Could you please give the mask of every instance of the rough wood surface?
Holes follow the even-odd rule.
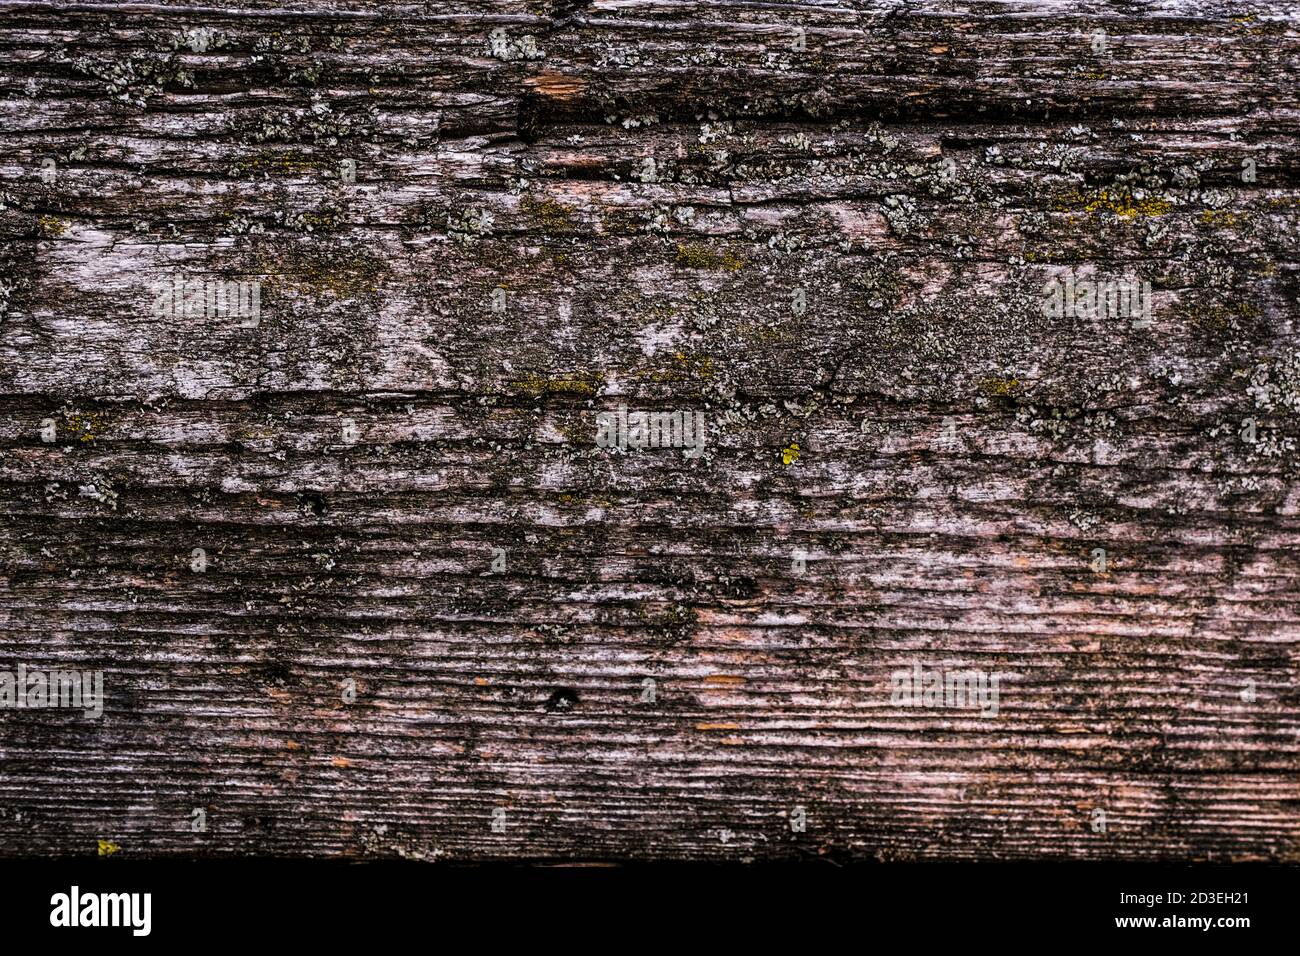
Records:
[[[475,860],[1057,858],[1300,859],[1300,353],[1297,264],[1300,8],[1291,3],[771,3],[620,0],[375,5],[316,0],[228,4],[0,3],[0,664],[103,669],[106,713],[0,709],[0,855],[94,854],[101,839],[126,856],[284,855]],[[1043,282],[1062,268],[1151,282],[1152,327],[1046,318]],[[261,282],[261,322],[155,317],[151,286],[174,275]],[[705,453],[597,448],[596,415],[618,408],[705,412]],[[895,703],[890,675],[921,664],[1003,674],[998,715]]]

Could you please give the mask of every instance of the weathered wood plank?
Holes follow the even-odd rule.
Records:
[[[1300,45],[1295,4],[491,2],[405,6],[295,0],[232,5],[0,3],[0,663],[104,670],[105,714],[0,708],[0,854],[82,854],[108,839],[131,855],[409,856],[422,859],[1297,858],[1300,835],[1300,562],[1297,85]],[[1152,326],[1045,315],[1043,283],[1064,273],[1151,283]],[[704,413],[704,452],[598,448],[597,416],[619,408]],[[892,676],[922,666],[1000,675],[997,712],[899,703]],[[158,316],[155,285],[173,278],[259,282],[259,316]]]

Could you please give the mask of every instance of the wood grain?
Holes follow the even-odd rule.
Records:
[[[1300,341],[1296,329],[1300,40],[1296,4],[1226,3],[463,1],[400,5],[284,0],[233,4],[0,3],[0,664],[104,669],[108,702],[98,722],[69,711],[0,710],[0,856],[86,855],[107,839],[125,856],[281,856],[485,860],[1300,859]],[[1151,282],[1153,327],[1046,318],[1043,281],[1061,269]],[[705,454],[596,447],[596,414],[618,408],[704,411]],[[999,713],[894,704],[890,675],[920,663],[1003,674]],[[260,323],[154,316],[150,288],[172,276],[261,282]]]

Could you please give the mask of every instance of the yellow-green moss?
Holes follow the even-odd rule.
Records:
[[[92,413],[66,412],[64,416],[64,428],[71,438],[83,443],[93,442],[102,428],[102,416]]]
[[[759,343],[766,344],[771,344],[776,342],[793,340],[799,337],[796,332],[783,327],[777,328],[755,325],[740,333]]]
[[[605,508],[613,506],[613,502],[610,498],[602,496],[583,496],[567,493],[562,493],[556,497],[560,503],[570,506],[593,506]]]
[[[653,370],[638,377],[657,383],[681,382],[697,379],[709,380],[715,377],[717,370],[713,359],[708,356],[691,356],[678,352],[673,357],[673,363],[668,368]]]
[[[744,267],[746,261],[730,252],[720,252],[708,246],[698,245],[685,246],[678,244],[675,263],[690,268],[736,271]]]
[[[1231,212],[1226,210],[1204,210],[1200,217],[1202,223],[1218,227],[1234,228],[1249,220],[1248,213]]]
[[[986,395],[993,397],[1006,397],[1012,395],[1021,385],[1020,381],[1016,378],[987,377],[979,383],[980,390]]]
[[[1196,324],[1204,333],[1221,333],[1227,331],[1236,319],[1254,319],[1261,315],[1261,308],[1249,303],[1226,303],[1213,305],[1196,313]]]
[[[291,175],[295,174],[320,173],[337,175],[340,168],[339,161],[334,159],[321,159],[306,155],[287,152],[272,152],[268,151],[234,162],[231,167],[234,174],[240,176],[267,174]]]
[[[38,228],[41,234],[48,238],[53,238],[61,235],[67,230],[67,224],[57,217],[45,215],[38,218]]]
[[[1134,197],[1131,189],[1127,187],[1118,187],[1113,189],[1073,190],[1056,197],[1055,208],[1059,211],[1082,211],[1090,213],[1108,212],[1122,218],[1157,217],[1167,214],[1172,208],[1172,203],[1162,198],[1150,196],[1140,199]]]
[[[570,394],[595,395],[602,377],[592,373],[575,373],[567,376],[548,377],[532,375],[510,382],[511,387],[533,395],[552,394]]]
[[[526,195],[520,202],[520,207],[523,212],[539,221],[547,232],[565,232],[574,230],[573,208],[549,198],[539,199]]]
[[[377,293],[388,271],[382,259],[367,252],[355,251],[344,253],[330,251],[283,256],[273,260],[264,257],[259,263],[259,271],[266,275],[263,285],[271,292],[290,287],[301,293],[312,295],[324,294],[336,299],[353,299]]]

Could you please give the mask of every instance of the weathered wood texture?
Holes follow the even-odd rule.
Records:
[[[104,669],[106,714],[0,709],[0,855],[95,853],[100,838],[129,855],[287,855],[479,860],[1038,858],[1297,859],[1300,855],[1300,341],[1296,332],[1300,35],[1295,3],[764,3],[619,0],[388,5],[292,0],[232,5],[0,3],[0,455],[0,662]],[[1153,327],[1046,318],[1041,288],[1053,268],[1150,281]],[[174,275],[261,281],[261,324],[153,316],[151,285]],[[706,452],[598,449],[595,415],[618,407],[706,412]],[[895,703],[890,675],[920,663],[1004,674],[998,715]]]

